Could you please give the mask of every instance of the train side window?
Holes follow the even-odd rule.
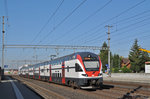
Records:
[[[58,79],[60,77],[58,72]]]
[[[78,63],[75,63],[75,71],[78,72],[82,72],[83,71]]]
[[[61,74],[60,72],[60,76],[61,78]]]
[[[67,66],[67,72],[69,72],[69,66]]]
[[[43,70],[45,69],[41,69],[41,72],[45,71]]]

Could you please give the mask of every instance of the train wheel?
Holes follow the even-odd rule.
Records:
[[[72,87],[72,81],[69,81],[69,85],[68,83],[69,87]]]
[[[73,82],[73,88],[76,89],[78,88],[77,84],[75,83],[77,82]]]
[[[102,82],[99,86],[100,90],[104,89],[103,88],[103,84]]]

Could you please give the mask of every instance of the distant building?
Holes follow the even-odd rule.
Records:
[[[18,73],[18,69],[5,69],[4,72],[5,75],[17,75]]]
[[[150,60],[149,62],[145,62],[145,73],[150,73]]]
[[[127,66],[127,67],[129,70],[131,66],[130,61],[128,58],[123,58],[121,63],[121,67],[126,66]]]

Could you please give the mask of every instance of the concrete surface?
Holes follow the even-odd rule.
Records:
[[[1,83],[0,84],[0,99],[16,99],[20,98],[18,96],[17,98],[18,92],[19,91],[20,95],[21,93],[22,99],[39,99],[43,98],[41,97],[35,93],[27,87],[21,83],[8,77],[9,76],[5,76]],[[14,88],[14,86],[15,84],[16,88]],[[15,92],[16,89],[18,90],[18,91]],[[12,81],[14,84],[13,86]]]
[[[150,72],[149,74],[141,73],[113,73],[112,72],[111,77],[107,76],[107,74],[103,74],[103,77],[104,81],[115,81],[130,82],[143,83],[150,84]]]

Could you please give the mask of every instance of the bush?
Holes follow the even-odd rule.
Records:
[[[119,68],[112,68],[112,73],[119,73]]]
[[[121,69],[122,73],[131,73],[132,71],[125,66],[124,65]]]

